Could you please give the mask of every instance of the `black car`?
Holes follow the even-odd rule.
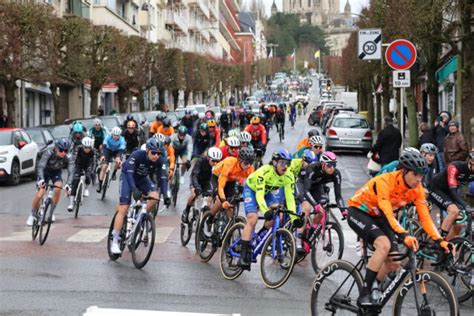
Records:
[[[35,127],[31,128],[26,128],[25,130],[30,137],[38,146],[38,156],[41,157],[44,152],[48,149],[54,147],[54,138],[52,134],[48,128],[44,127]]]

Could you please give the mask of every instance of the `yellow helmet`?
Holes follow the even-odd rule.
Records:
[[[260,122],[260,118],[258,116],[254,116],[253,118],[252,116],[251,123],[252,124],[259,124]]]
[[[215,120],[212,119],[207,122],[209,128],[210,127],[216,127],[217,124]]]

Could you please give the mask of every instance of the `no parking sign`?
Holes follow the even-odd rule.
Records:
[[[414,44],[407,40],[399,39],[394,41],[390,44],[386,50],[385,55],[386,60],[388,65],[395,70],[404,70],[408,69],[413,66],[416,60],[417,56],[417,52]]]

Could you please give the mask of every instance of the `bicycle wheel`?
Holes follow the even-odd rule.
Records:
[[[323,267],[318,273],[313,283],[310,301],[311,316],[322,315],[352,315],[358,311],[357,302],[358,297],[363,284],[363,280],[359,271],[355,268],[353,264],[344,260],[336,260]]]
[[[288,279],[295,265],[296,251],[296,245],[295,240],[291,232],[284,228],[279,228],[275,234],[270,235],[263,245],[260,266],[261,277],[266,287],[274,289],[282,286]]]
[[[176,170],[173,176],[173,182],[172,197],[173,207],[177,207],[176,206],[178,198],[178,194],[180,186],[180,183],[179,178],[180,180],[179,171],[179,166],[175,168],[177,169]]]
[[[75,216],[73,216],[77,219],[78,214],[80,206],[82,202],[83,192],[83,186],[82,182],[80,182],[76,191],[76,195],[75,199],[74,210]]]
[[[323,235],[317,237],[311,251],[311,261],[314,272],[318,273],[319,269],[324,266],[330,261],[334,260],[338,260],[342,258],[344,249],[344,236],[340,225],[332,222],[327,222],[325,231]]]
[[[40,224],[39,225],[40,220],[39,216],[41,216],[40,214],[40,210],[38,210],[34,219],[32,227],[32,240],[35,240],[39,232]]]
[[[407,276],[398,291],[393,308],[393,315],[418,315],[418,310],[415,298],[415,288],[419,308],[423,315],[448,315],[455,316],[459,315],[459,308],[455,293],[447,281],[442,276],[432,271],[420,270],[415,273],[417,281],[414,288],[411,275]]]
[[[208,262],[212,257],[217,249],[217,243],[213,241],[214,236],[210,237],[205,235],[204,230],[204,225],[208,219],[211,215],[211,211],[206,211],[203,215],[200,222],[196,235],[197,245],[197,252],[200,257],[202,262]]]
[[[241,235],[245,225],[242,223],[236,223],[229,229],[223,241],[221,250],[220,259],[220,266],[221,272],[225,279],[230,280],[234,280],[242,274],[243,270],[238,264],[238,260],[240,256],[241,251],[240,246]],[[238,257],[233,255],[231,251],[239,255]]]
[[[110,171],[107,171],[105,177],[105,178],[102,185],[102,193],[101,200],[105,200],[104,199],[106,195],[106,192],[108,188],[109,184]]]
[[[155,222],[150,214],[144,214],[140,221],[141,222],[136,223],[136,227],[133,236],[131,236],[131,246],[130,248],[134,265],[138,270],[145,266],[149,259],[153,251],[155,240]]]
[[[461,237],[457,237],[450,240],[456,250],[456,254],[452,261],[450,266],[446,267],[447,274],[446,278],[452,287],[455,293],[459,303],[465,302],[472,297],[473,291],[473,285],[471,282],[473,276],[472,261],[472,243],[467,239]]]
[[[113,254],[111,251],[111,247],[113,239],[113,236],[112,231],[113,233],[115,219],[118,213],[115,213],[110,224],[109,229],[107,241],[107,250],[109,257],[112,261],[115,261],[122,255],[118,254]],[[122,252],[122,254],[125,248],[125,235],[127,223],[126,217],[124,217],[123,226],[120,235],[120,248]]]
[[[191,238],[192,234],[193,224],[194,224],[194,220],[192,220],[189,224],[181,223],[181,229],[180,233],[181,241],[182,246],[186,246],[189,242]]]
[[[45,243],[49,233],[51,225],[52,214],[51,217],[48,213],[50,210],[51,200],[47,198],[43,212],[42,219],[40,222],[39,240],[39,244],[42,245]]]

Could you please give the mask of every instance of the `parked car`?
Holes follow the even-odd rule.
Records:
[[[101,116],[100,118],[102,121],[103,125],[109,132],[115,127],[122,127],[121,124],[121,123],[118,117],[114,115],[110,115],[112,116]]]
[[[54,148],[54,138],[49,129],[44,127],[34,127],[32,128],[26,128],[25,130],[32,140],[37,144],[38,148],[38,158],[42,158],[41,157],[45,151],[51,148]]]
[[[365,153],[369,152],[372,146],[373,138],[372,132],[369,124],[366,118],[360,115],[346,112],[347,113],[341,113],[335,116],[331,123],[326,130],[326,150],[341,149],[351,149],[360,150]]]
[[[66,124],[60,124],[58,125],[42,125],[42,127],[45,127],[49,129],[55,140],[61,138],[69,138],[71,129],[70,125]]]
[[[0,181],[6,181],[12,185],[18,185],[21,176],[34,175],[38,156],[38,146],[23,129],[17,128],[0,128]]]

